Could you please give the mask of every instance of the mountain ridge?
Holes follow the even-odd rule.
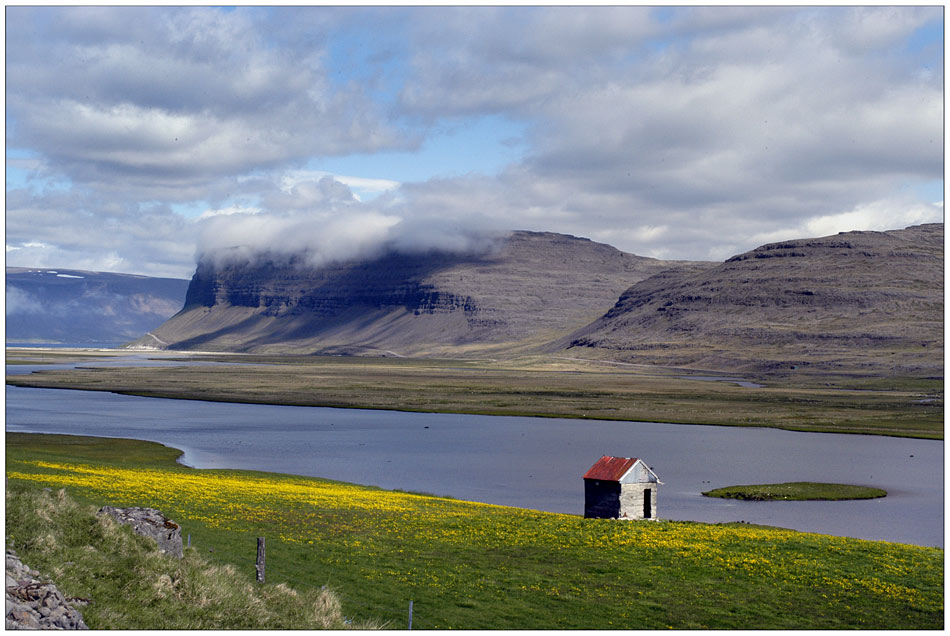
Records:
[[[514,231],[491,252],[456,254],[434,252],[409,254],[387,253],[371,259],[311,268],[300,258],[221,266],[205,260],[197,266],[183,309],[152,333],[169,348],[267,353],[482,357],[569,353],[583,358],[729,372],[787,372],[806,368],[821,372],[943,376],[943,223],[880,232],[858,231],[765,244],[721,262],[665,261],[632,255],[591,240],[553,233]],[[154,337],[132,343],[138,346],[156,346]]]
[[[7,267],[5,279],[6,297],[6,341],[20,343],[118,346],[160,325],[180,309],[189,281],[185,279],[164,278],[130,274],[59,268],[41,268]]]
[[[811,367],[822,370],[883,368],[902,373],[943,373],[943,224],[928,224],[883,232],[854,231],[826,237],[770,243],[735,256],[714,267],[685,275],[674,275],[664,280],[654,277],[631,286],[601,318],[555,343],[575,352],[586,350],[618,360],[758,371]]]
[[[318,268],[308,267],[302,257],[270,259],[265,256],[257,263],[216,265],[209,258],[200,261],[188,290],[184,309],[153,333],[172,348],[256,352],[357,353],[388,352],[403,355],[435,355],[528,346],[541,343],[588,323],[608,309],[629,284],[681,263],[635,256],[590,240],[553,233],[514,231],[489,252],[450,253],[446,252],[385,253],[373,259],[334,263]]]

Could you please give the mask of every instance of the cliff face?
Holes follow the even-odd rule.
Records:
[[[643,281],[627,289],[603,317],[561,342],[573,351],[631,361],[668,363],[709,368],[738,368],[762,370],[808,366],[826,369],[893,369],[902,372],[943,374],[943,224],[929,224],[890,232],[850,232],[824,238],[789,241],[765,245],[734,257],[713,268],[683,269]]]
[[[587,323],[606,311],[629,285],[667,268],[684,264],[637,257],[585,239],[550,233],[515,232],[500,242],[492,252],[477,254],[423,253],[389,253],[374,259],[333,264],[318,268],[308,267],[301,258],[269,259],[238,265],[216,266],[208,260],[199,264],[188,290],[183,310],[138,344],[171,348],[213,350],[373,353],[388,352],[401,355],[456,354],[495,347],[528,346],[561,336]]]
[[[315,319],[327,319],[353,307],[403,307],[414,312],[435,313],[459,310],[472,312],[477,309],[471,299],[440,290],[423,280],[434,270],[457,264],[443,255],[436,254],[429,257],[388,255],[373,262],[329,266],[319,269],[308,268],[297,258],[281,264],[269,261],[253,265],[227,266],[219,269],[206,262],[199,265],[187,293],[184,308],[225,306],[254,308],[263,316],[295,316],[309,314]]]

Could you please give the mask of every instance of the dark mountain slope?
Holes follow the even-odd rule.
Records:
[[[929,224],[889,232],[849,232],[822,238],[797,240],[765,245],[708,269],[685,269],[644,280],[625,291],[615,306],[601,318],[560,342],[575,354],[638,362],[672,364],[699,368],[763,370],[803,368],[943,375],[944,224]]]
[[[390,253],[373,260],[333,264],[319,268],[307,267],[301,259],[263,259],[258,263],[216,267],[209,259],[200,263],[190,285],[184,309],[137,345],[182,349],[268,352],[391,353],[402,355],[462,354],[536,345],[564,335],[602,315],[628,286],[657,272],[681,264],[634,256],[586,239],[551,233],[513,232],[488,254]]]
[[[117,346],[136,338],[156,327],[182,308],[188,284],[187,280],[114,273],[59,269],[6,267],[6,341],[22,343],[71,344],[102,346]]]

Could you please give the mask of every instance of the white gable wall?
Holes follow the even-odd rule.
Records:
[[[622,484],[649,483],[654,483],[658,482],[658,478],[643,461],[638,459],[630,469],[620,478],[619,482]]]
[[[659,482],[657,477],[642,460],[638,459],[620,479],[620,502],[619,519],[656,519],[657,493]],[[645,506],[645,498],[650,500],[649,507]]]

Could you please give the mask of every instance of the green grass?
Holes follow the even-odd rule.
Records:
[[[348,626],[336,595],[329,589],[295,590],[285,585],[255,586],[230,565],[214,564],[190,547],[181,559],[160,554],[154,541],[134,534],[129,526],[121,525],[108,516],[96,517],[96,507],[77,503],[62,490],[43,489],[35,483],[11,483],[6,492],[6,538],[23,562],[54,583],[67,598],[80,598],[89,604],[76,605],[89,629],[344,629]]]
[[[717,628],[728,629],[943,628],[943,549],[865,541],[738,524],[719,525],[684,522],[619,522],[488,505],[293,476],[243,471],[190,469],[173,462],[175,452],[152,443],[37,435],[7,434],[7,471],[10,485],[65,487],[76,500],[97,505],[146,505],[159,508],[191,534],[195,551],[220,564],[230,564],[250,582],[254,574],[256,536],[267,537],[267,587],[284,582],[304,591],[328,584],[338,593],[345,615],[360,620],[390,621],[392,627],[405,628],[409,601],[414,601],[414,629],[522,629]]]
[[[53,362],[47,361],[41,361],[19,360],[7,360],[5,364],[14,366],[19,365],[33,365],[54,364]]]
[[[739,485],[720,488],[701,493],[705,496],[757,501],[785,500],[792,501],[825,500],[829,501],[880,498],[887,495],[886,491],[878,488],[854,485],[807,482],[788,482],[786,483],[755,485]]]

